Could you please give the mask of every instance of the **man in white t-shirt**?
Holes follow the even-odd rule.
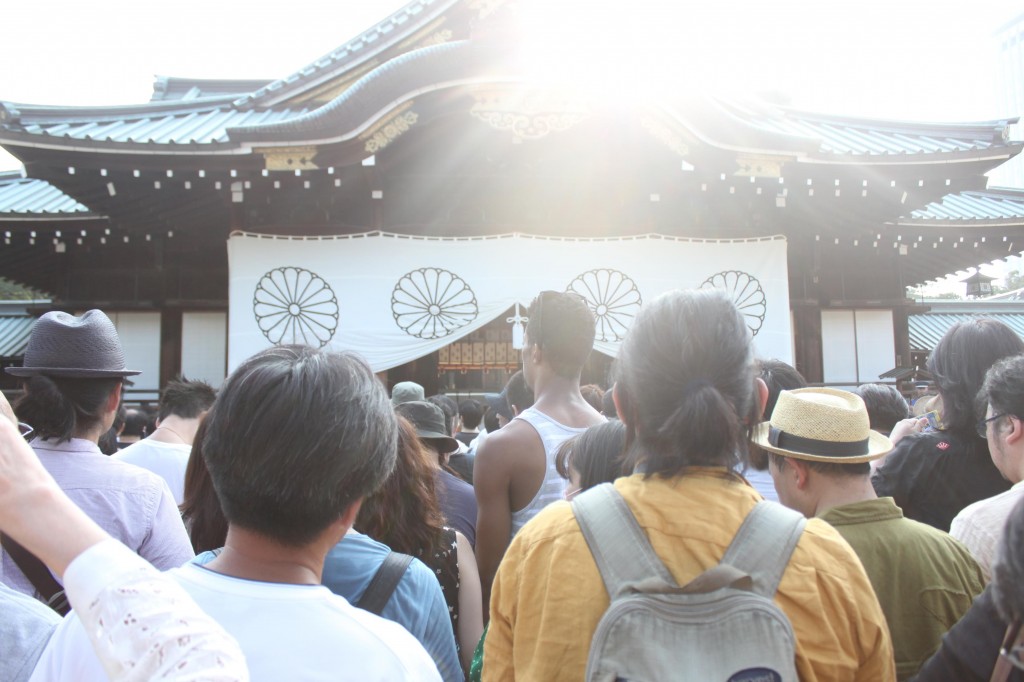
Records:
[[[978,425],[979,434],[986,437],[992,461],[1003,477],[1013,484],[1009,490],[992,497],[978,501],[964,508],[952,521],[950,534],[964,544],[979,563],[986,580],[991,580],[990,571],[996,547],[1002,535],[1006,521],[1015,505],[1024,495],[1024,356],[1014,356],[998,362],[989,369],[978,397],[979,404],[987,404],[985,418]]]
[[[227,380],[207,418],[204,456],[229,526],[224,550],[206,566],[188,565],[170,572],[206,613],[213,617],[240,644],[253,680],[441,680],[436,668],[421,644],[401,626],[358,609],[320,584],[325,557],[351,527],[363,498],[381,485],[394,468],[397,450],[397,422],[384,388],[359,356],[294,346],[268,348],[242,363]],[[79,619],[72,613],[58,628],[36,668],[32,680],[106,680]]]
[[[182,505],[185,473],[195,434],[203,417],[213,404],[216,396],[215,390],[206,382],[189,380],[182,378],[168,382],[161,395],[156,428],[152,434],[116,453],[112,457],[148,470],[162,477],[167,483],[178,505]]]

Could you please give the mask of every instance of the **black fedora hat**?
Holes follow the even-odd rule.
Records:
[[[29,377],[42,375],[59,378],[112,378],[139,375],[141,371],[126,369],[124,352],[114,324],[102,311],[93,309],[78,317],[64,312],[49,312],[40,317],[33,326],[24,358],[24,367],[6,367],[6,372],[14,376]]]
[[[458,441],[446,433],[444,413],[437,405],[423,401],[408,401],[395,406],[395,411],[407,419],[414,427],[420,439],[436,445],[442,454],[446,454],[458,449],[459,445]]]

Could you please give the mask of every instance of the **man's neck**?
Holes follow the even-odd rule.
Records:
[[[535,379],[534,393],[535,395],[534,406],[539,406],[549,403],[563,404],[569,401],[579,400],[585,402],[580,391],[579,377],[569,378],[558,375],[551,371],[541,371]]]
[[[818,497],[813,512],[813,516],[819,516],[832,508],[855,503],[878,499],[871,482],[869,476],[831,476],[818,474],[822,479],[822,489]]]
[[[207,567],[221,574],[248,580],[276,583],[308,585],[320,585],[324,561],[327,553],[344,535],[347,528],[331,528],[310,544],[300,547],[287,546],[257,533],[230,525],[224,549]]]
[[[200,420],[184,418],[171,415],[160,421],[159,425],[147,439],[169,444],[192,445]]]

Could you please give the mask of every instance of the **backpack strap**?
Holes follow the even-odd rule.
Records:
[[[652,548],[645,534],[623,498],[609,482],[594,487],[574,497],[571,503],[574,514],[597,566],[609,595],[612,600],[632,586],[653,581],[664,588],[677,588],[677,583]]]
[[[750,576],[753,584],[753,591],[768,598],[773,598],[779,583],[806,523],[803,515],[780,504],[762,500],[749,513],[726,551],[721,563],[729,565]]]
[[[409,555],[391,551],[384,560],[356,605],[358,607],[379,616],[397,587],[412,561],[413,557]]]
[[[61,616],[67,615],[71,607],[65,594],[64,589],[57,581],[46,567],[43,562],[21,545],[6,535],[0,535],[0,544],[39,593],[46,604]]]

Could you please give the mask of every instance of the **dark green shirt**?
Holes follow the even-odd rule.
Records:
[[[984,589],[984,580],[979,566],[964,546],[944,532],[905,517],[890,496],[831,508],[819,516],[836,528],[860,558],[886,617],[893,643],[898,679],[911,677],[938,648],[942,637],[969,609],[973,599]]]

